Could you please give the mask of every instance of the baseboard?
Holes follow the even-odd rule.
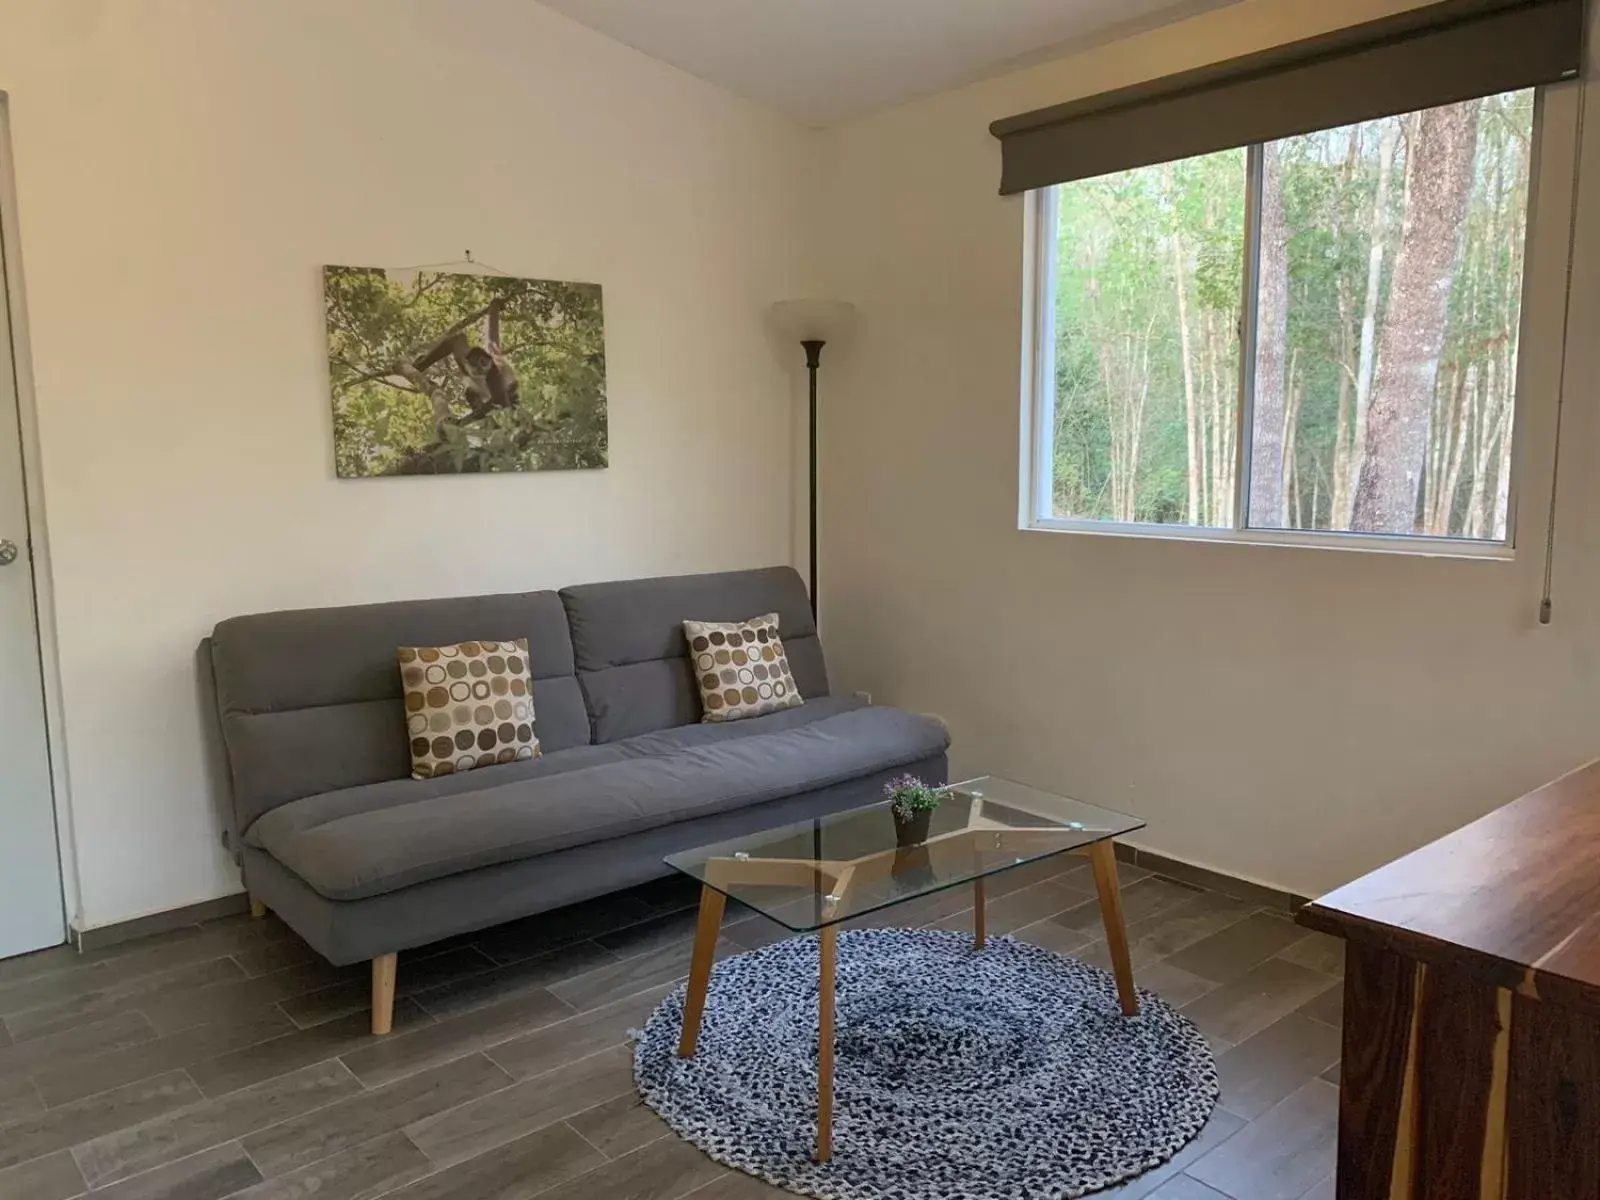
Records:
[[[1310,898],[1203,867],[1137,847],[1119,840],[1115,844],[1118,859],[1151,872],[1196,885],[1251,903],[1293,912],[1309,902]],[[80,951],[96,950],[144,937],[248,911],[248,896],[242,892],[236,894],[89,929],[74,931],[74,941]]]
[[[101,949],[144,937],[198,924],[205,921],[249,911],[246,893],[231,895],[88,929],[74,930],[73,939],[80,952]]]
[[[1116,845],[1117,858],[1130,864],[1169,878],[1203,887],[1246,902],[1293,912],[1311,901],[1308,897],[1197,865],[1118,841]]]

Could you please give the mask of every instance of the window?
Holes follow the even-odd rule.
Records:
[[[1508,545],[1517,359],[1536,93],[1531,89],[1043,189],[1031,194],[1035,263],[1031,523],[1034,527],[1193,533],[1261,540],[1427,547],[1414,539],[1453,539],[1457,547]]]

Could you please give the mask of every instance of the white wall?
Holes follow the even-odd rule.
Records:
[[[827,134],[829,292],[860,306],[860,328],[825,370],[822,608],[838,682],[947,717],[955,729],[957,769],[1002,773],[1146,816],[1146,847],[1297,891],[1318,892],[1422,843],[1600,752],[1600,578],[1595,567],[1600,493],[1592,403],[1600,325],[1600,196],[1585,194],[1575,310],[1572,401],[1566,419],[1555,625],[1537,627],[1543,535],[1550,482],[1574,113],[1572,90],[1551,96],[1531,267],[1517,560],[1500,563],[1026,532],[1017,530],[1023,202],[998,198],[999,148],[986,129],[992,119],[1213,61],[1405,6],[1382,0],[1248,0],[1182,24],[855,122]],[[1600,165],[1600,124],[1591,123],[1589,159]]]
[[[206,792],[191,652],[218,618],[271,608],[548,586],[585,579],[742,566],[784,557],[804,527],[798,348],[774,345],[761,320],[771,299],[822,292],[857,302],[861,327],[824,359],[823,610],[837,682],[949,717],[961,768],[1001,772],[1145,814],[1149,847],[1298,890],[1317,891],[1433,836],[1600,750],[1599,464],[1588,382],[1600,367],[1600,201],[1584,206],[1554,627],[1535,625],[1551,448],[1573,104],[1552,100],[1532,274],[1518,558],[1510,565],[1024,533],[1016,530],[1022,203],[1000,198],[990,119],[1304,35],[1335,19],[1321,0],[1253,0],[1081,55],[813,135],[520,0],[0,0],[0,89],[9,94],[59,660],[80,923],[93,926],[236,891]],[[605,285],[613,465],[603,472],[428,480],[334,481],[318,286],[322,263],[401,265],[455,258],[465,247],[504,270]],[[1348,0],[1341,21],[1400,7],[1398,0]],[[734,477],[713,487],[690,466],[712,456]],[[448,532],[458,548],[446,558],[417,552]]]
[[[0,87],[9,97],[64,710],[81,922],[90,927],[239,890],[206,795],[192,657],[197,640],[221,617],[273,608],[555,586],[580,580],[749,566],[790,557],[793,363],[777,358],[761,324],[766,304],[806,288],[801,183],[813,135],[522,0],[138,0],[0,0]],[[466,249],[510,273],[601,282],[607,315],[611,469],[602,471],[425,480],[335,481],[321,319],[321,265],[400,265],[455,259]]]

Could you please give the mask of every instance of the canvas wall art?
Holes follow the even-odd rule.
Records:
[[[607,466],[607,408],[602,296],[599,285],[476,274],[329,266],[323,271],[337,475],[342,478],[592,468]]]

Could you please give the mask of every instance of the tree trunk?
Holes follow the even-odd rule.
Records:
[[[1186,275],[1186,259],[1177,212],[1178,199],[1174,185],[1172,167],[1170,162],[1163,167],[1164,188],[1174,211],[1172,246],[1178,322],[1185,397],[1187,446],[1186,472],[1187,480],[1187,523],[1194,526],[1200,523],[1200,478],[1203,468],[1203,450],[1199,445],[1195,374],[1189,328]]]
[[[1127,441],[1126,410],[1123,402],[1126,372],[1117,370],[1117,342],[1123,343],[1126,366],[1130,336],[1119,336],[1109,326],[1104,313],[1099,276],[1091,269],[1087,286],[1088,309],[1091,316],[1096,357],[1105,393],[1110,440],[1107,483],[1110,501],[1110,519],[1124,521],[1126,482]]]
[[[1353,509],[1353,528],[1365,532],[1404,534],[1415,530],[1419,489],[1453,276],[1461,252],[1462,232],[1471,185],[1481,101],[1472,101],[1420,113],[1407,162],[1407,203],[1400,247],[1397,253],[1387,315],[1378,352],[1364,454]]]
[[[1352,387],[1353,383],[1356,331],[1352,329],[1352,297],[1349,278],[1339,270],[1336,281],[1338,325],[1330,339],[1332,355],[1339,365],[1338,401],[1332,451],[1334,490],[1332,499],[1334,511],[1339,511],[1341,485],[1345,477],[1353,426]],[[1340,196],[1349,194],[1364,152],[1366,125],[1355,125],[1350,131],[1346,155],[1341,174]],[[1336,244],[1342,241],[1343,206],[1336,200],[1331,206]],[[1312,507],[1312,521],[1318,517],[1315,502]]]
[[[1137,519],[1137,484],[1141,450],[1143,419],[1150,388],[1150,358],[1156,317],[1153,313],[1143,334],[1136,381],[1134,377],[1133,354],[1130,349],[1129,383],[1128,390],[1131,404],[1129,461],[1126,477],[1126,515],[1121,519],[1131,522]]]
[[[1284,522],[1284,489],[1288,288],[1287,232],[1279,165],[1279,147],[1273,142],[1264,147],[1261,217],[1253,435],[1251,445],[1249,523],[1256,528],[1280,528]]]
[[[1210,381],[1208,407],[1212,428],[1210,454],[1212,480],[1210,502],[1211,523],[1218,526],[1231,526],[1235,520],[1238,414],[1233,405],[1237,400],[1239,383],[1238,360],[1228,353],[1230,340],[1237,337],[1237,312],[1223,310],[1207,311],[1206,330]]]
[[[1354,423],[1350,448],[1345,461],[1346,474],[1338,491],[1331,527],[1342,530],[1351,528],[1354,498],[1365,457],[1376,346],[1377,312],[1381,296],[1381,283],[1387,231],[1387,211],[1401,126],[1399,120],[1385,123],[1379,144],[1379,174],[1369,230],[1369,256],[1355,385],[1356,389]]]
[[[1219,378],[1222,370],[1216,327],[1219,316],[1208,310],[1205,315],[1207,385],[1205,413],[1208,426],[1207,453],[1207,513],[1211,524],[1225,524],[1219,518],[1219,510],[1224,506],[1225,482],[1222,459],[1222,447],[1224,435],[1222,406]]]
[[[1473,474],[1462,533],[1471,538],[1488,537],[1493,521],[1487,510],[1490,459],[1497,449],[1497,441],[1504,427],[1503,413],[1510,408],[1509,399],[1502,403],[1500,396],[1503,389],[1497,377],[1495,357],[1491,356],[1485,365],[1479,426],[1473,462]]]
[[[1490,535],[1493,539],[1503,541],[1507,538],[1507,523],[1509,504],[1509,490],[1512,444],[1510,420],[1511,408],[1509,402],[1501,409],[1499,451],[1496,457],[1495,500]]]
[[[1237,439],[1238,427],[1237,412],[1230,412],[1226,397],[1237,393],[1237,375],[1224,379],[1223,366],[1226,361],[1225,345],[1229,333],[1220,316],[1214,326],[1215,338],[1213,404],[1216,420],[1215,434],[1218,484],[1214,490],[1214,523],[1220,526],[1230,526],[1234,523],[1235,492],[1237,485]]]
[[[1342,273],[1338,280],[1339,327],[1336,350],[1340,371],[1332,471],[1331,528],[1343,528],[1338,523],[1339,515],[1348,511],[1348,485],[1353,433],[1353,375],[1355,368],[1352,361],[1354,350],[1350,324],[1350,300],[1348,283]]]
[[[1200,458],[1199,469],[1199,494],[1200,514],[1203,522],[1209,522],[1213,481],[1211,468],[1212,458],[1211,430],[1212,426],[1211,407],[1212,368],[1210,361],[1210,333],[1211,313],[1202,306],[1200,314],[1198,357],[1199,369],[1197,446]]]
[[[1298,370],[1300,350],[1297,346],[1291,355],[1286,380],[1286,405],[1284,421],[1284,498],[1280,524],[1286,527],[1300,528],[1299,505],[1297,490],[1296,432],[1298,427],[1302,386]]]
[[[1139,333],[1131,329],[1110,336],[1102,311],[1099,281],[1091,274],[1088,290],[1089,303],[1096,330],[1097,357],[1107,397],[1111,442],[1109,465],[1110,519],[1127,523],[1136,519],[1137,483],[1143,419],[1150,385],[1150,358],[1154,319]]]
[[[1445,390],[1450,402],[1442,411],[1442,422],[1446,425],[1447,441],[1440,449],[1439,473],[1432,508],[1428,512],[1427,532],[1441,536],[1448,536],[1467,447],[1471,439],[1483,437],[1481,422],[1476,422],[1478,383],[1475,364],[1469,367],[1461,387]]]

